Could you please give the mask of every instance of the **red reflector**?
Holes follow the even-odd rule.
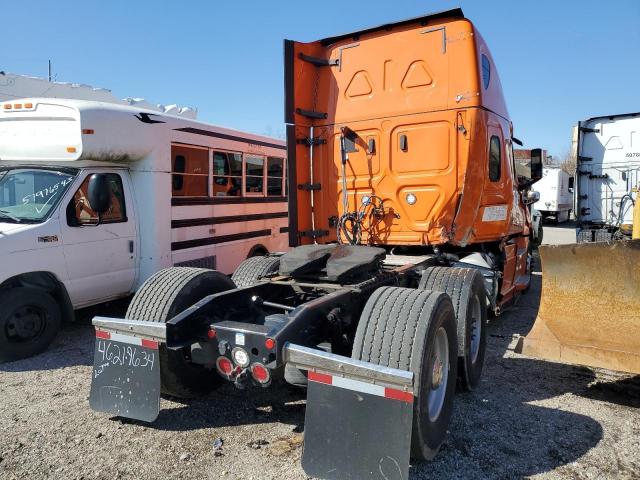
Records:
[[[96,338],[106,339],[110,339],[111,337],[110,333],[109,332],[96,329]]]
[[[208,329],[207,335],[209,339],[213,339],[216,338],[216,331],[212,329],[210,329],[209,331]]]
[[[216,362],[216,365],[219,372],[220,373],[228,377],[232,372],[234,368],[233,364],[229,358],[223,356],[219,356]]]
[[[409,403],[413,403],[414,398],[412,393],[390,388],[385,388],[385,395],[384,393],[385,398],[400,400]]]
[[[93,129],[82,129],[82,134],[84,134],[88,135],[93,134],[95,133]]]
[[[311,371],[309,371],[308,374],[308,380],[326,384],[331,385],[332,383],[332,376],[330,375],[320,373]]]
[[[252,365],[251,369],[251,373],[253,377],[256,381],[260,383],[264,383],[268,382],[270,378],[270,374],[268,369],[264,365],[256,363],[256,364]]]
[[[144,347],[157,350],[159,348],[158,343],[157,341],[150,340],[146,339],[142,339],[141,342],[142,347]]]
[[[268,350],[272,350],[275,346],[275,342],[273,339],[269,338],[268,337],[265,341],[265,346]]]

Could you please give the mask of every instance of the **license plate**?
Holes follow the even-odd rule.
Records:
[[[97,329],[95,347],[90,398],[90,406],[94,410],[128,418],[149,422],[153,421],[158,417],[160,398],[160,373],[159,342]]]

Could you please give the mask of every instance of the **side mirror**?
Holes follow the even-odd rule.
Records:
[[[111,194],[109,182],[106,174],[96,173],[90,176],[88,186],[87,195],[87,199],[92,210],[94,210],[99,216],[107,212],[111,205]]]
[[[540,193],[536,191],[528,191],[523,201],[526,205],[528,205],[536,203],[540,198]]]
[[[531,150],[531,161],[530,165],[531,173],[531,178],[534,182],[539,180],[543,177],[543,172],[542,149],[538,148]]]

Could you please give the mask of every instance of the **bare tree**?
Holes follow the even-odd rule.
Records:
[[[575,176],[577,165],[577,161],[575,153],[572,147],[569,147],[559,156],[558,163],[561,169],[571,176]]]

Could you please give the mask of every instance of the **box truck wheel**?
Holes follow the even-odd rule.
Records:
[[[126,314],[127,319],[157,322],[165,322],[208,295],[236,287],[227,276],[219,272],[205,269],[184,267],[173,267],[159,271],[144,282],[131,301]],[[161,344],[159,354],[161,365],[161,387],[163,393],[181,398],[189,398],[206,393],[223,382],[215,370],[191,363],[189,359],[190,349],[170,350]]]
[[[417,459],[431,460],[436,454],[445,438],[452,411],[458,358],[455,312],[450,298],[446,293],[433,291],[395,287],[382,287],[375,291],[365,305],[355,335],[352,358],[394,368],[414,372],[414,401],[411,455]]]
[[[26,287],[16,287],[0,292],[0,362],[11,361],[32,356],[45,350],[53,340],[60,329],[61,321],[60,309],[53,297],[43,290]]]
[[[232,279],[236,286],[240,288],[254,285],[263,276],[277,272],[279,268],[280,261],[280,257],[260,256],[255,256],[247,259],[242,262],[235,271],[232,276]]]
[[[445,292],[451,297],[456,314],[457,324],[457,336],[459,360],[458,365],[458,384],[464,390],[471,391],[479,384],[482,372],[486,347],[487,302],[484,282],[481,274],[478,270],[471,268],[443,267],[430,267],[423,272],[419,286],[420,289],[435,290]]]

